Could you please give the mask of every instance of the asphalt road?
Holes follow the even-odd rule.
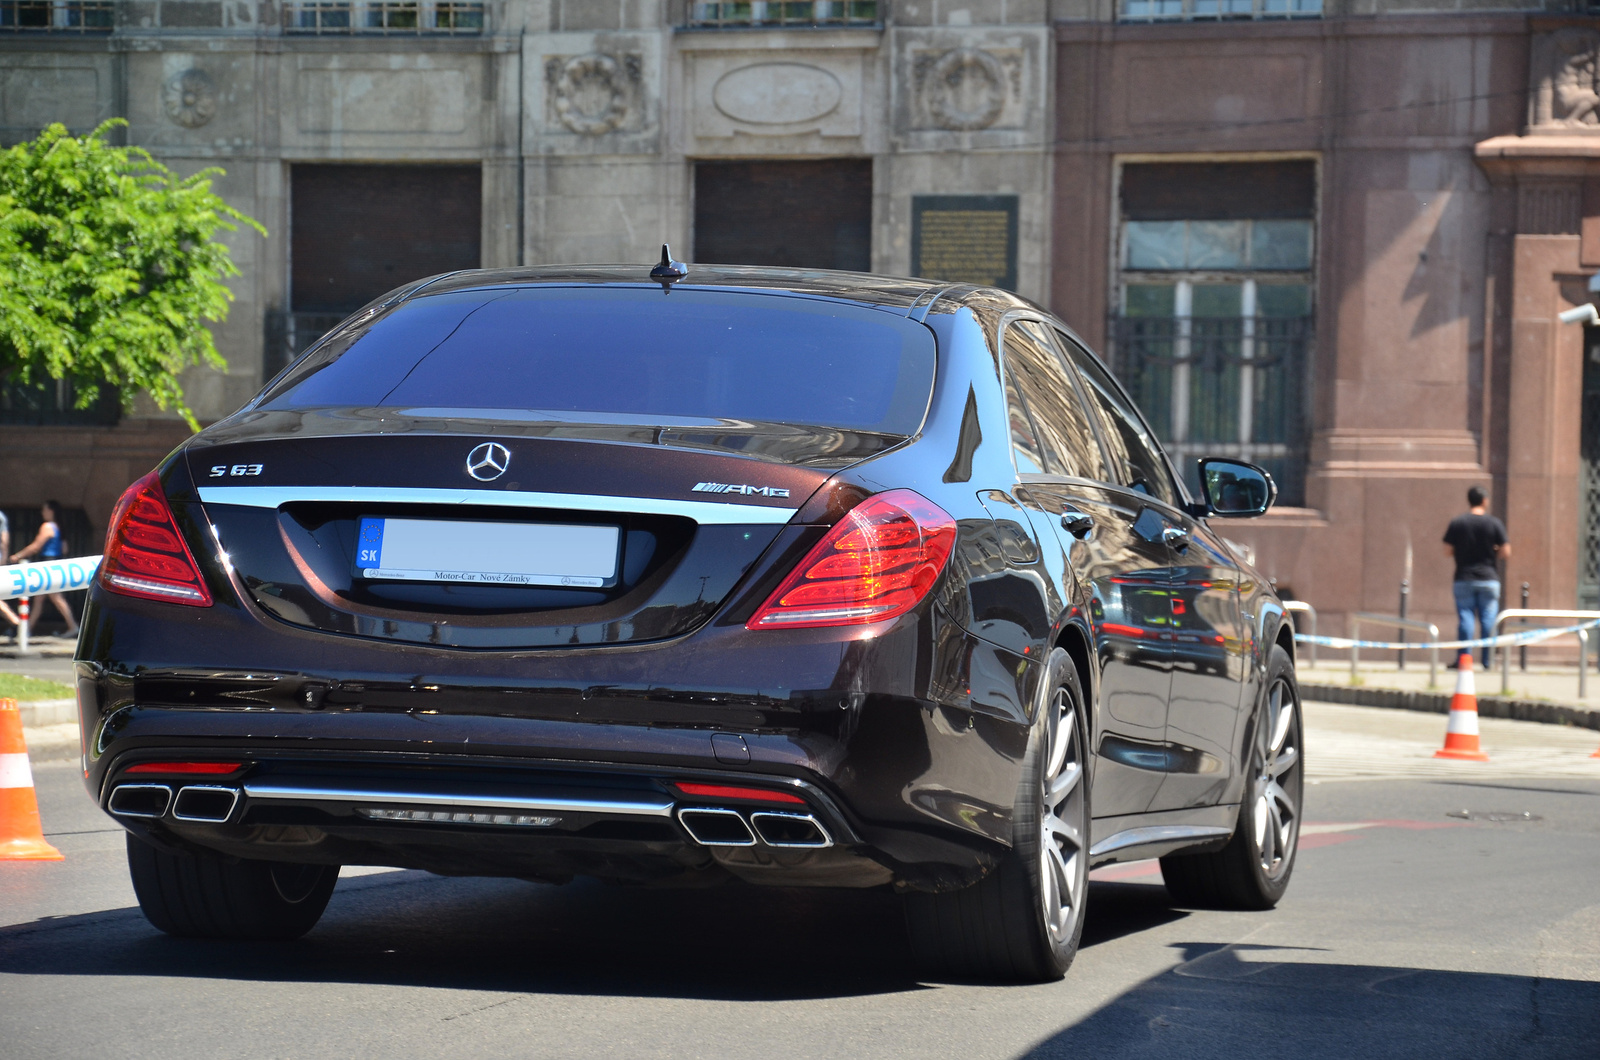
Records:
[[[0,1053],[7,1058],[98,1056],[222,1059],[232,1057],[731,1057],[1228,1057],[1585,1057],[1600,1056],[1600,772],[1581,749],[1597,734],[1537,728],[1494,730],[1553,747],[1551,762],[1417,774],[1442,717],[1393,718],[1352,707],[1308,710],[1308,755],[1331,751],[1307,792],[1306,833],[1290,894],[1274,912],[1240,913],[1173,908],[1152,862],[1101,869],[1093,883],[1083,950],[1065,982],[1034,987],[922,981],[909,969],[895,899],[879,892],[778,891],[736,886],[694,891],[623,890],[579,883],[565,887],[371,870],[343,879],[319,928],[295,945],[213,944],[168,939],[142,920],[126,878],[121,833],[87,801],[70,761],[35,767],[46,830],[68,858],[60,864],[0,864]],[[1375,725],[1388,732],[1369,762],[1349,748]]]

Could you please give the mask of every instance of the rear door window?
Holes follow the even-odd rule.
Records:
[[[1122,394],[1121,390],[1097,360],[1068,336],[1057,331],[1061,345],[1085,382],[1088,399],[1101,421],[1101,435],[1110,451],[1110,456],[1123,485],[1174,506],[1178,506],[1178,494],[1159,446],[1137,412]]]
[[[773,294],[677,289],[668,294],[652,288],[553,287],[471,290],[419,297],[360,328],[332,339],[291,370],[266,396],[261,407],[279,409],[330,407],[517,410],[529,416],[561,421],[675,423],[681,420],[751,420],[910,435],[919,431],[931,394],[937,356],[931,331],[890,312],[838,301]]]
[[[1101,481],[1110,478],[1103,454],[1070,376],[1044,327],[1033,321],[1018,321],[1007,327],[1005,349],[1008,386],[1013,378],[1032,417],[1050,473]]]

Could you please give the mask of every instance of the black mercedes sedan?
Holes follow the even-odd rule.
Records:
[[[344,864],[535,880],[892,888],[902,895],[912,951],[931,971],[1017,980],[1060,978],[1078,949],[1092,865],[1157,857],[1176,902],[1267,909],[1285,892],[1296,852],[1302,791],[1301,725],[1291,630],[1272,588],[1207,520],[1264,513],[1276,491],[1264,470],[1224,458],[1199,462],[1194,498],[1109,370],[1055,317],[1003,290],[843,273],[678,265],[458,272],[407,285],[353,315],[267,385],[245,408],[193,437],[127,490],[115,511],[76,657],[87,789],[126,831],[131,876],[145,916],[166,933],[215,938],[296,938],[316,924]]]

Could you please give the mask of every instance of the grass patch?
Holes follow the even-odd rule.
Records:
[[[20,675],[0,673],[0,699],[8,698],[23,701],[35,701],[73,698],[75,694],[74,688],[56,682],[36,679]]]

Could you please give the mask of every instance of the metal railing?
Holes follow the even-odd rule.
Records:
[[[1316,609],[1308,602],[1297,600],[1289,600],[1281,602],[1285,612],[1295,615],[1306,615],[1309,621],[1309,635],[1313,637],[1317,636],[1318,628],[1318,621]],[[1317,663],[1317,646],[1315,642],[1307,643],[1308,653],[1308,664],[1314,668]],[[1298,625],[1298,619],[1295,619],[1295,632],[1300,632]]]
[[[1570,621],[1591,621],[1600,620],[1600,611],[1549,609],[1506,609],[1497,615],[1493,628],[1493,635],[1498,636],[1506,621],[1517,620],[1526,625],[1528,619],[1564,619]],[[1578,629],[1575,633],[1579,642],[1578,697],[1585,700],[1587,693],[1588,631]],[[1500,648],[1500,665],[1502,680],[1501,695],[1508,694],[1510,685],[1510,651]]]
[[[1397,616],[1367,613],[1357,613],[1350,616],[1350,638],[1354,643],[1350,650],[1350,663],[1352,684],[1356,681],[1358,674],[1360,626],[1364,624],[1387,626],[1392,628],[1414,630],[1427,634],[1429,638],[1430,687],[1437,685],[1439,631],[1436,625],[1424,621],[1407,619]]]

